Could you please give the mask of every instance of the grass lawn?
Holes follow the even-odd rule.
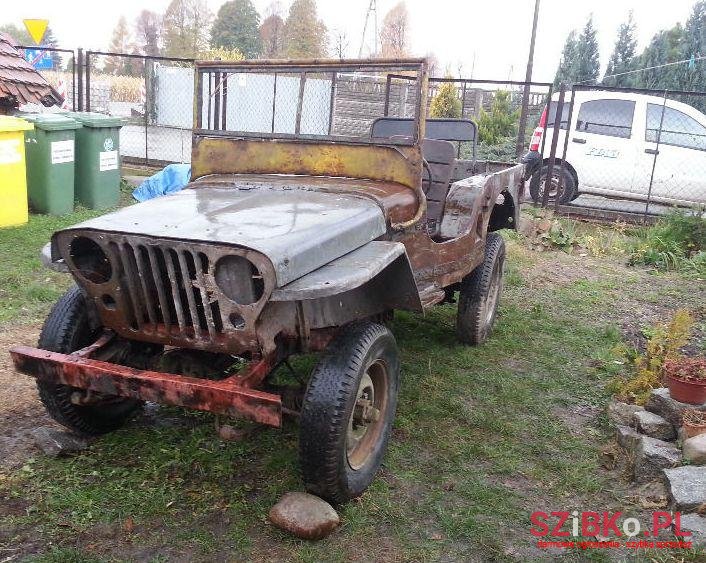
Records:
[[[143,416],[122,430],[97,440],[85,453],[65,460],[36,456],[19,469],[0,474],[0,556],[36,557],[36,561],[211,561],[215,560],[378,561],[490,561],[546,559],[549,554],[535,547],[528,516],[535,510],[618,510],[644,518],[644,510],[617,472],[601,468],[599,451],[611,439],[603,412],[608,396],[604,386],[621,367],[613,352],[627,330],[660,319],[679,306],[696,308],[706,300],[703,282],[671,274],[653,275],[623,265],[623,257],[596,258],[528,250],[517,235],[508,236],[508,272],[496,329],[488,344],[474,349],[457,344],[454,335],[455,307],[442,305],[424,316],[398,313],[391,327],[401,348],[403,383],[392,441],[381,475],[363,497],[341,508],[342,526],[327,539],[314,543],[297,540],[277,531],[265,521],[268,510],[284,491],[303,489],[297,467],[297,425],[288,421],[282,430],[256,428],[244,441],[223,443],[216,435],[212,415],[164,408]],[[68,283],[64,278],[39,269],[35,253],[54,229],[90,215],[82,212],[67,219],[34,218],[27,228],[0,231],[0,322],[7,329],[40,318]],[[617,555],[598,550],[561,552],[566,560],[607,560]],[[294,365],[305,376],[314,360],[306,357]],[[671,554],[662,551],[649,554],[657,560],[670,560]],[[698,560],[698,553],[676,553],[674,557]],[[645,551],[626,555],[645,558]]]

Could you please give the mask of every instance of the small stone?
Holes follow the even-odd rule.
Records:
[[[682,412],[687,409],[706,410],[706,405],[691,405],[679,402],[671,398],[668,388],[653,389],[645,406],[645,409],[662,417],[668,421],[676,428],[682,427]]]
[[[706,467],[698,466],[683,466],[670,469],[665,469],[664,472],[671,508],[683,512],[692,512],[706,502]]]
[[[685,536],[681,535],[676,537],[685,542],[692,542],[692,548],[702,548],[706,547],[706,518],[696,514],[681,514],[679,518],[679,532],[690,532],[691,536]],[[677,534],[676,523],[672,524],[672,530]]]
[[[673,441],[676,437],[676,433],[674,428],[671,423],[659,415],[645,410],[633,412],[633,424],[635,428],[642,433],[651,437],[666,441]]]
[[[611,401],[608,406],[608,415],[611,420],[617,424],[630,426],[632,423],[634,413],[645,409],[642,406],[615,401]]]
[[[698,465],[702,465],[706,464],[706,434],[701,434],[685,440],[682,445],[684,458],[693,464]]]
[[[79,452],[88,448],[88,442],[84,439],[68,432],[48,427],[41,427],[34,429],[31,433],[35,442],[44,453],[52,457],[57,457]]]
[[[640,442],[641,435],[634,429],[624,425],[618,425],[616,428],[616,440],[621,447],[630,452],[634,451]]]
[[[683,458],[681,452],[674,444],[646,436],[641,436],[635,454],[635,458],[633,467],[635,481],[642,483],[652,480],[659,477],[663,469],[673,467],[679,464]]]
[[[303,539],[317,540],[327,536],[339,525],[340,521],[338,514],[327,502],[316,496],[299,492],[291,492],[285,494],[272,508],[269,513],[269,519],[274,525]]]

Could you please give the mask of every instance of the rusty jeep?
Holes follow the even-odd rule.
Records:
[[[505,249],[499,230],[517,225],[522,182],[522,166],[475,160],[476,125],[470,120],[426,119],[428,82],[425,59],[390,60],[197,62],[196,66],[191,182],[180,192],[136,204],[53,233],[49,261],[71,273],[76,283],[56,304],[45,322],[37,348],[19,346],[11,351],[16,370],[36,378],[41,400],[52,417],[76,432],[97,435],[119,428],[146,401],[182,406],[280,427],[285,415],[298,419],[300,463],[306,490],[338,504],[364,493],[378,471],[389,440],[401,383],[399,350],[388,324],[396,309],[422,313],[434,305],[457,302],[456,334],[461,343],[475,345],[487,339],[495,320],[501,290]],[[289,357],[321,351],[316,367],[301,387],[276,385],[273,375],[289,366]]]

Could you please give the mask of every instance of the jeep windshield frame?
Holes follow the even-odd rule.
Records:
[[[422,59],[288,60],[199,61],[195,63],[194,137],[213,137],[267,139],[312,142],[338,142],[352,144],[415,146],[424,136],[427,83],[427,62]],[[377,117],[382,117],[387,106],[384,92],[390,76],[403,75],[406,90],[398,105],[401,116],[413,119],[414,124],[412,137],[371,138],[369,125],[357,135],[352,135],[341,126],[345,117],[337,114],[339,87],[342,80],[355,76],[364,78],[370,91],[370,105],[359,114],[373,122]],[[381,108],[379,115],[374,114],[378,96]],[[249,83],[252,91],[246,92]],[[283,98],[288,93],[289,99]]]

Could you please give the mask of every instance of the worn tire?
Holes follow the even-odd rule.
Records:
[[[328,346],[314,370],[307,386],[300,417],[300,463],[306,490],[335,504],[343,503],[362,494],[373,480],[382,462],[390,436],[396,408],[400,377],[398,349],[393,335],[387,327],[373,322],[357,322],[345,327]],[[353,433],[361,431],[362,426],[354,426],[354,408],[359,414],[361,400],[370,399],[369,395],[358,396],[367,380],[376,381],[373,403],[380,407],[377,421],[365,426],[363,437],[359,438]]]
[[[78,433],[88,435],[101,435],[121,427],[140,406],[140,401],[129,399],[117,399],[105,404],[86,406],[76,405],[71,402],[71,394],[77,389],[66,385],[49,383],[38,379],[37,384],[41,401],[52,418],[64,426]],[[59,299],[46,319],[39,338],[39,348],[60,353],[68,353],[73,352],[92,343],[96,335],[96,328],[92,323],[84,296],[75,285]]]
[[[530,183],[530,194],[533,202],[541,204],[543,195],[543,184],[546,179],[546,175],[548,171],[548,166],[544,165],[532,175]],[[559,197],[559,204],[567,204],[578,196],[578,192],[576,188],[576,182],[570,171],[564,167],[563,174],[562,191]],[[554,168],[556,179],[561,173],[561,164],[557,163]],[[548,202],[554,203],[555,196],[550,192]]]
[[[503,238],[498,233],[488,233],[486,240],[484,261],[462,280],[459,295],[456,328],[458,340],[464,344],[475,345],[483,343],[490,335],[495,319],[502,289],[503,270],[506,252]]]

